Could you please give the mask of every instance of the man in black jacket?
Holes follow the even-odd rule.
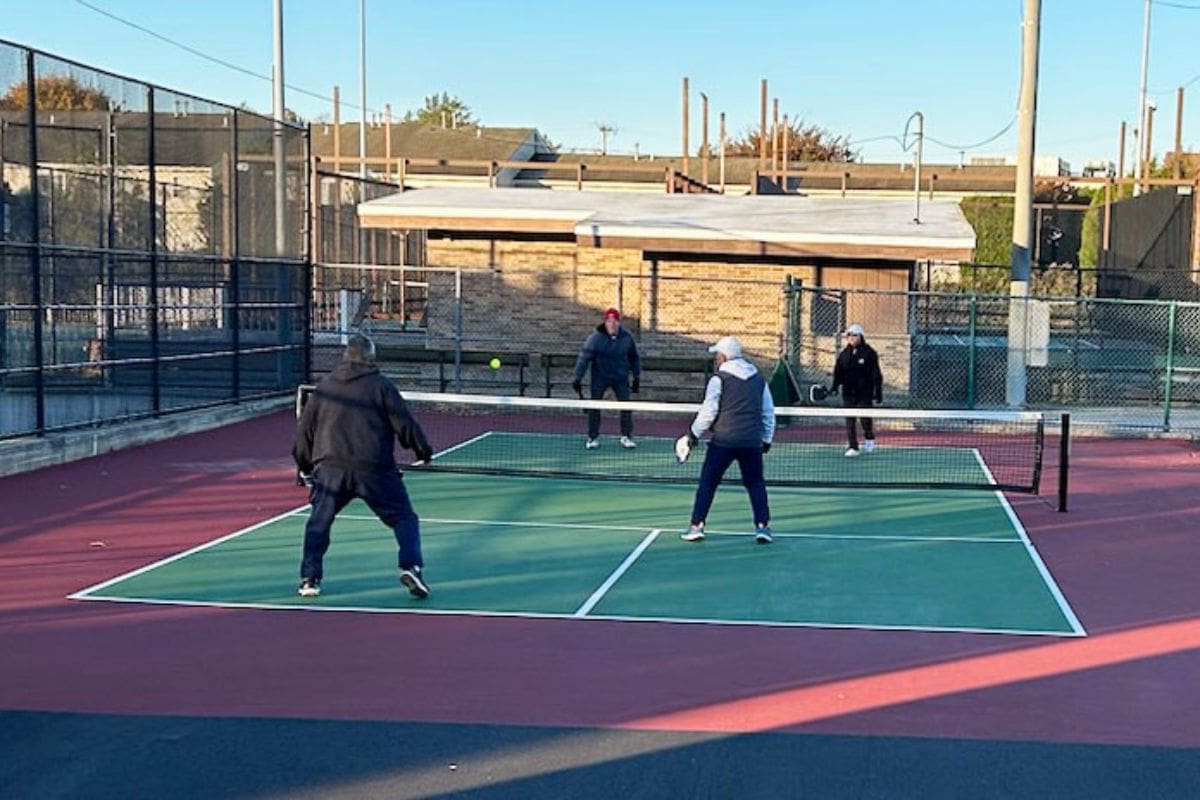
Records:
[[[849,326],[846,333],[847,343],[836,360],[831,391],[835,393],[841,388],[844,406],[851,408],[870,408],[873,402],[881,404],[883,382],[877,352],[866,342],[862,326],[856,323]],[[846,425],[849,447],[845,453],[846,457],[858,457],[859,449],[855,417],[846,417]],[[865,440],[863,450],[869,454],[875,450],[875,438],[872,421],[869,417],[861,417],[856,420],[861,423]]]
[[[342,362],[316,386],[301,414],[293,451],[294,460],[310,489],[311,515],[306,527],[299,594],[304,597],[318,597],[323,573],[323,559],[330,543],[330,529],[337,514],[355,497],[362,498],[383,523],[392,529],[399,547],[400,582],[418,599],[429,596],[429,589],[423,577],[418,517],[414,511],[394,458],[394,442],[413,451],[419,460],[427,461],[434,455],[418,423],[414,420],[395,386],[378,371],[373,341],[357,334],[349,339]]]
[[[631,393],[639,393],[641,364],[633,336],[621,326],[619,310],[610,308],[605,311],[602,323],[589,335],[577,359],[572,386],[579,396],[583,398],[582,379],[589,366],[591,370],[590,399],[601,399],[610,387],[619,401],[628,401]],[[590,450],[598,447],[601,416],[598,410],[588,411],[588,436],[585,447]],[[621,446],[627,449],[634,448],[632,416],[631,412],[620,412]]]

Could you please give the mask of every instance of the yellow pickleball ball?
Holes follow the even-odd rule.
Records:
[[[498,357],[493,357],[489,362],[489,366],[493,369],[499,369],[501,365],[501,361]]]

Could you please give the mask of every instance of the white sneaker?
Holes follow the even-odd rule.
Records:
[[[621,446],[626,449],[633,449],[637,447],[636,442],[627,436],[622,436],[619,441]]]
[[[847,457],[859,457],[859,450],[854,448],[850,448],[845,451],[844,456]]]
[[[698,542],[704,540],[705,536],[703,523],[699,525],[691,525],[687,532],[681,534],[680,538],[684,541],[689,542]]]
[[[863,450],[867,453],[873,453],[875,449],[875,441],[870,439],[869,439],[864,442]]]
[[[596,449],[600,446],[598,438],[589,438],[585,444],[585,448],[589,450]]]

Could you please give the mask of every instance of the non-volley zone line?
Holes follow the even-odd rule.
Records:
[[[686,526],[681,527],[638,525],[608,525],[602,524],[449,518],[428,517],[421,516],[421,523],[487,527],[519,527],[572,530],[588,530],[622,532],[657,530],[664,533],[681,533],[686,530]],[[781,532],[776,530],[773,534],[775,538],[884,541],[985,543],[998,544],[1023,544],[1019,537],[987,537],[854,533]],[[705,535],[754,537],[755,533],[749,530],[741,531],[706,528]],[[343,514],[337,515],[340,520],[373,521],[383,525],[374,515]],[[292,512],[293,517],[307,514],[307,506]]]

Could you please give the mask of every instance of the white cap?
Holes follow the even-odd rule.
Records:
[[[719,353],[723,355],[728,359],[734,359],[742,357],[742,347],[739,340],[733,336],[725,336],[719,340],[716,344],[708,348],[708,353]]]
[[[846,331],[847,334],[856,334],[862,337],[863,333],[863,329],[861,325],[857,323],[854,323],[849,326]]]

